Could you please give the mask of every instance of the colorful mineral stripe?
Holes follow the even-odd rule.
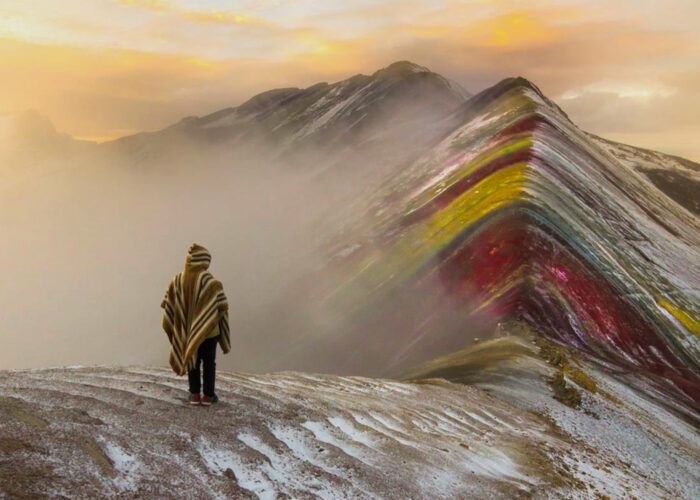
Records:
[[[347,279],[326,300],[349,313],[354,339],[365,337],[367,349],[382,352],[382,342],[409,345],[386,362],[388,371],[449,351],[462,341],[478,326],[515,318],[527,320],[538,332],[562,343],[573,345],[609,366],[641,372],[692,407],[700,407],[698,300],[700,223],[693,216],[668,200],[649,182],[610,155],[593,137],[577,128],[566,115],[526,80],[513,78],[475,97],[464,107],[465,124],[420,161],[384,186],[382,197],[383,209],[375,218],[373,230],[344,261]]]

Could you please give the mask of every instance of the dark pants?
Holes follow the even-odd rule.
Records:
[[[206,339],[201,343],[198,349],[197,358],[195,368],[188,372],[190,394],[199,394],[201,389],[200,370],[200,363],[203,363],[203,393],[209,397],[215,396],[215,370],[216,364],[215,360],[216,354],[216,349],[219,338],[217,337]]]

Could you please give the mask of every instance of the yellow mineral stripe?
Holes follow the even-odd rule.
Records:
[[[700,320],[663,298],[658,298],[657,303],[662,307],[685,327],[687,330],[695,335],[700,337]]]
[[[462,165],[458,170],[439,185],[427,192],[429,199],[419,202],[421,206],[429,202],[447,189],[452,185],[469,176],[481,168],[492,162],[509,155],[533,147],[533,139],[531,134],[527,133],[525,137],[520,136],[509,140],[502,144],[498,147],[492,148],[473,159],[469,161],[468,165]]]
[[[523,199],[528,181],[528,163],[520,162],[501,169],[484,179],[458,197],[449,205],[431,216],[428,220],[409,229],[384,258],[376,260],[362,274],[373,276],[373,281],[380,283],[398,274],[408,277],[415,272],[428,260],[445,247],[459,234],[467,228],[498,209]]]

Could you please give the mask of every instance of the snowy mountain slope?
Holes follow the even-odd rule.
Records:
[[[664,485],[675,492],[637,493],[619,488],[605,492],[613,497],[639,496],[692,498],[697,496],[700,485],[697,464],[700,459],[700,449],[696,430],[699,422],[697,414],[673,402],[635,373],[622,373],[575,349],[551,342],[541,337],[526,324],[512,323],[500,326],[497,337],[424,364],[409,375],[409,380],[431,379],[437,377],[479,388],[498,399],[545,417],[576,444],[573,454],[561,458],[567,463],[582,454],[595,453],[599,460],[623,463],[628,473],[632,472],[657,485]],[[594,466],[593,470],[578,469],[577,477],[585,478],[584,471],[597,482],[608,484],[617,473]]]
[[[497,322],[520,318],[544,335],[611,362],[624,370],[642,371],[691,407],[697,408],[700,395],[698,292],[700,285],[700,221],[645,178],[574,125],[562,111],[543,96],[534,85],[523,79],[509,79],[478,95],[464,105],[464,123],[438,145],[384,184],[368,208],[368,214],[349,239],[335,246],[338,282],[318,296],[333,310],[346,312],[347,328],[341,335],[315,336],[313,342],[329,340],[335,350],[352,353],[346,359],[345,369],[395,373],[421,361],[457,350],[475,336],[487,335]]]
[[[325,152],[337,163],[343,154],[353,150],[370,148],[376,154],[391,152],[395,156],[402,159],[408,158],[402,148],[415,152],[430,145],[454,125],[448,118],[470,95],[457,84],[412,62],[401,61],[368,75],[357,75],[334,84],[320,83],[304,89],[288,88],[271,90],[255,96],[240,106],[224,109],[202,117],[189,117],[161,131],[126,137],[103,146],[110,149],[126,150],[138,156],[168,149],[183,141],[209,147],[216,144],[234,148],[257,144],[285,155],[287,162],[311,150],[319,163]]]
[[[595,136],[590,137],[617,160],[635,172],[643,174],[652,183],[672,200],[685,208],[696,216],[700,215],[700,172],[700,164],[678,157],[609,141]]]
[[[522,408],[489,395],[497,380],[485,390],[435,379],[415,383],[287,372],[273,375],[219,374],[217,390],[223,402],[208,409],[183,405],[185,381],[165,369],[81,367],[0,372],[0,452],[0,495],[94,498],[120,494],[126,497],[152,496],[214,498],[282,497],[307,498],[521,498],[591,498],[596,495],[690,498],[697,494],[698,437],[687,424],[614,384],[604,386],[620,408],[611,408],[596,394],[589,395],[588,415],[553,400],[546,384],[541,383],[518,395],[536,410]],[[629,427],[613,426],[603,432],[601,424],[610,425],[609,417],[630,409]],[[589,431],[618,440],[614,443],[588,438]],[[533,362],[529,377],[552,368]],[[598,411],[604,420],[598,422],[591,412]],[[665,439],[663,449],[656,446],[657,439]],[[596,372],[600,384],[608,379]]]

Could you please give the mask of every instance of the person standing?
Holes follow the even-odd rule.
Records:
[[[170,366],[176,374],[181,376],[188,375],[190,396],[187,401],[191,404],[208,406],[219,401],[215,389],[216,346],[220,345],[224,354],[230,352],[230,335],[228,319],[228,302],[221,282],[215,279],[208,270],[211,260],[211,254],[206,248],[195,243],[189,249],[186,259],[184,270],[175,276],[167,288],[161,306],[164,310],[162,326],[171,344],[171,350],[169,358]],[[201,379],[200,365],[203,365],[203,385]]]

